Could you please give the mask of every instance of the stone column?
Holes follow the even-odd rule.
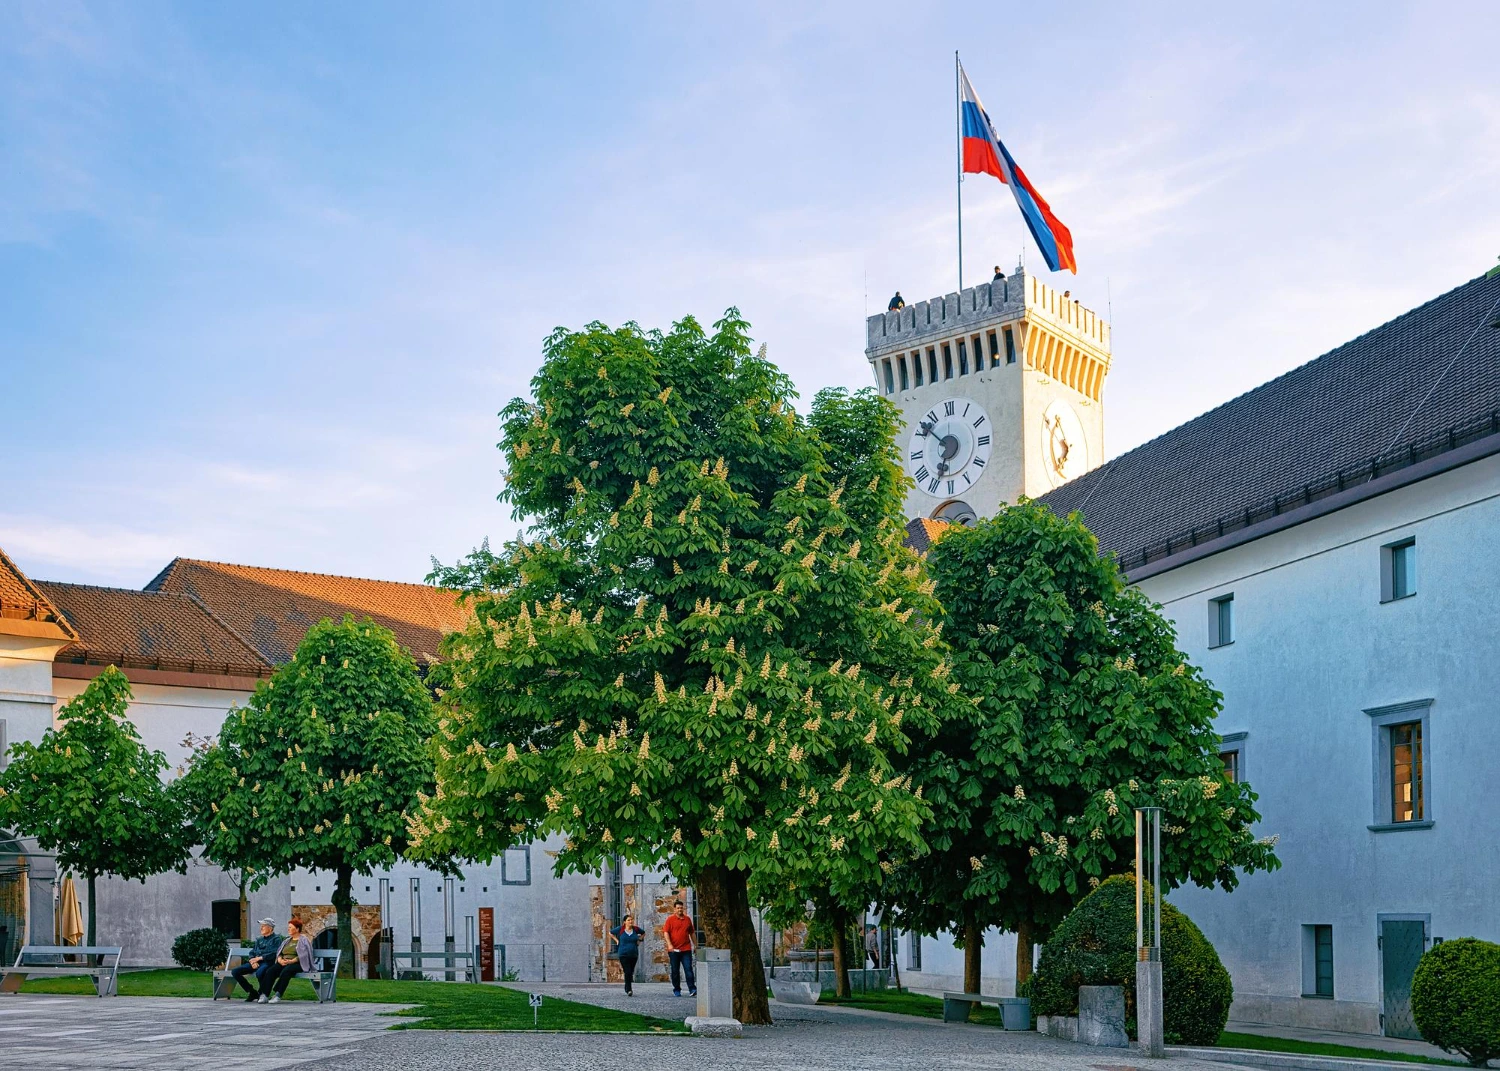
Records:
[[[1136,1008],[1139,1050],[1145,1055],[1157,1058],[1164,1057],[1162,966],[1160,959],[1154,958],[1138,960],[1136,970]]]

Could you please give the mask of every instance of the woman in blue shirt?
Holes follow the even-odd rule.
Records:
[[[632,915],[626,914],[620,926],[609,932],[609,936],[616,946],[624,978],[624,988],[627,996],[633,996],[633,979],[640,949],[640,940],[646,932],[634,924]]]

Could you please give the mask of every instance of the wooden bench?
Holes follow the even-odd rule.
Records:
[[[307,980],[311,983],[319,1003],[336,1001],[337,974],[342,954],[339,950],[313,949],[312,954],[315,969],[295,976]],[[231,973],[233,968],[247,962],[252,952],[251,946],[231,945],[225,964],[213,972],[213,999],[230,999],[234,996],[235,983]]]
[[[0,992],[18,993],[27,977],[53,977],[90,976],[99,997],[116,995],[118,970],[123,948],[115,946],[61,946],[25,945],[21,949],[13,966],[0,968]],[[97,962],[67,962],[73,957],[84,957]]]
[[[1013,999],[989,994],[944,992],[942,996],[943,1004],[943,1022],[967,1022],[974,1003],[993,1003],[999,1008],[1004,1002]]]
[[[391,960],[392,974],[399,980],[405,975],[420,975],[418,979],[407,978],[403,980],[424,980],[426,971],[450,973],[461,976],[458,980],[472,983],[478,980],[474,964],[474,953],[470,951],[403,951],[391,950],[388,954]],[[424,961],[438,962],[438,967],[425,967]],[[402,960],[409,962],[409,966],[404,970],[399,966]]]

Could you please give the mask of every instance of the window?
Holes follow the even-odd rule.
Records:
[[[211,902],[211,928],[237,942],[241,936],[241,918],[239,900],[215,900]]]
[[[501,859],[501,881],[503,885],[529,885],[531,881],[531,865],[529,844],[506,849]]]
[[[905,355],[897,357],[900,387],[903,391],[909,389],[908,370]]]
[[[1236,732],[1222,735],[1218,755],[1223,768],[1223,775],[1226,782],[1235,783],[1243,781],[1247,778],[1245,756],[1248,732]]]
[[[1422,775],[1422,726],[1420,721],[1412,721],[1389,726],[1390,741],[1392,800],[1392,822],[1397,823],[1423,820]]]
[[[1376,833],[1430,829],[1433,824],[1430,754],[1430,712],[1433,700],[1427,699],[1365,710],[1371,718],[1374,735],[1374,816],[1370,829]]]
[[[1224,780],[1229,783],[1239,783],[1242,779],[1240,773],[1239,754],[1237,750],[1220,751],[1219,757],[1223,767]]]
[[[1333,998],[1334,994],[1333,938],[1331,925],[1303,925],[1303,997]]]
[[[956,344],[957,348],[959,367],[959,373],[961,376],[969,373],[966,343],[963,339],[959,339]]]
[[[1382,603],[1410,597],[1416,593],[1416,562],[1414,537],[1381,547],[1382,563]]]
[[[998,338],[996,333],[993,330],[988,332],[987,336],[988,340],[989,364],[991,368],[998,366],[1000,363]]]
[[[942,348],[944,379],[952,379],[954,372],[951,348],[948,343],[943,343]]]
[[[911,933],[908,937],[909,952],[908,957],[908,969],[919,973],[922,969],[922,962],[921,949],[922,939],[919,934]]]
[[[1004,333],[1006,364],[1012,364],[1016,363],[1016,348],[1012,329],[1008,327],[1004,329]]]
[[[891,364],[889,359],[884,359],[882,362],[884,374],[885,386],[885,391],[887,394],[894,393],[895,389]]]
[[[923,363],[921,351],[917,351],[911,354],[911,364],[914,377],[914,385],[918,387],[922,386],[924,381],[923,372]]]
[[[1209,648],[1225,646],[1234,642],[1233,604],[1233,594],[1231,593],[1209,600]]]
[[[936,383],[939,378],[937,358],[935,347],[928,347],[927,351],[927,355],[929,370],[929,375],[928,379],[929,383]]]

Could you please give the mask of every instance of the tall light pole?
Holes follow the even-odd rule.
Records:
[[[1146,1056],[1164,1057],[1163,1009],[1161,946],[1160,827],[1161,807],[1142,807],[1135,810],[1136,854],[1135,858],[1137,943],[1138,958],[1136,968],[1136,1012],[1139,1048]],[[1149,873],[1151,922],[1148,934],[1144,898],[1144,883],[1147,878],[1144,857],[1149,849],[1150,863]]]

